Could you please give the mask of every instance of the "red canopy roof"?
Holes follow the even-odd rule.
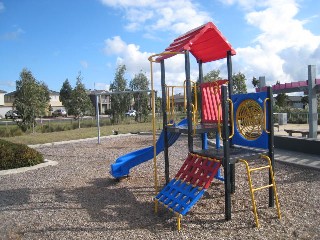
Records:
[[[212,22],[207,22],[209,23],[203,25],[188,32],[180,36],[171,43],[165,50],[165,52],[176,52],[172,54],[164,54],[156,59],[158,61],[168,58],[175,55],[179,52],[183,52],[189,50],[194,56],[197,60],[201,60],[203,62],[209,62],[221,59],[227,57],[227,51],[231,51],[232,56],[236,54],[235,51],[218,29]]]

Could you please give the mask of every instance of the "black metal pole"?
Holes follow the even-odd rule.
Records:
[[[193,145],[192,126],[192,117],[191,110],[192,98],[190,74],[190,66],[189,51],[185,51],[185,66],[186,82],[186,86],[187,104],[187,110],[188,128],[188,148],[189,152],[192,152],[193,150]]]
[[[272,89],[269,85],[269,87],[267,87],[267,95],[270,100],[268,105],[267,103],[267,105],[268,121],[267,127],[269,128],[268,130],[270,135],[268,140],[269,150],[269,154],[268,154],[271,161],[271,164],[273,169],[273,173],[275,172],[274,165],[274,140],[273,113],[272,109],[273,101],[273,96]],[[269,188],[269,207],[274,207],[274,193],[272,188]],[[272,184],[272,180],[270,172],[269,173],[269,184]]]
[[[166,93],[165,74],[165,67],[164,60],[161,60],[160,65],[161,63],[161,79],[162,99],[162,103],[163,121],[164,141],[164,150],[165,170],[165,174],[166,184],[168,184],[170,180],[169,177],[169,161],[168,150],[169,146],[168,141],[167,120],[167,116],[166,107],[167,103],[166,102]]]
[[[233,93],[233,88],[232,71],[232,62],[231,55],[232,57],[231,51],[228,51],[227,54],[227,63],[228,81],[228,85],[229,99],[230,97],[230,100]],[[235,193],[235,164],[231,164],[230,168],[231,184],[231,193]],[[230,143],[232,146],[232,139]]]
[[[227,87],[223,85],[221,89],[222,93],[222,112],[223,122],[222,133],[223,141],[224,155],[223,162],[224,172],[225,194],[225,219],[230,221],[231,217],[231,187],[230,162],[229,158],[230,154],[229,129],[229,103],[227,100],[228,96],[227,95]]]

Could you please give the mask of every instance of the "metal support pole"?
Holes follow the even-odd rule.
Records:
[[[97,123],[98,135],[98,144],[102,143],[100,141],[100,127],[99,112],[99,102],[98,104],[99,95],[96,95],[96,119]]]
[[[163,121],[164,141],[164,150],[165,170],[165,174],[166,184],[168,184],[170,180],[169,175],[169,161],[168,150],[169,146],[168,141],[167,120],[167,116],[166,107],[167,103],[166,102],[166,93],[165,74],[165,67],[164,60],[161,60],[161,78],[162,98],[162,103]]]
[[[188,128],[188,148],[189,152],[192,152],[193,150],[193,145],[192,126],[192,121],[191,106],[192,102],[191,95],[192,95],[191,90],[190,71],[190,66],[189,51],[185,51],[185,66],[186,82],[186,86],[187,104],[187,110]]]
[[[308,65],[308,90],[309,110],[309,138],[317,138],[318,117],[317,110],[317,101],[315,85],[316,73],[316,66],[314,65]]]
[[[269,151],[268,155],[271,161],[271,164],[273,169],[273,173],[275,172],[274,163],[274,131],[273,112],[272,108],[273,104],[273,96],[272,89],[269,85],[267,88],[267,96],[270,100],[268,104],[267,105],[267,109],[266,109],[268,116],[267,128],[270,133],[269,134],[268,144],[269,146]],[[273,188],[269,188],[269,207],[274,207],[274,193]],[[269,170],[269,172],[269,184],[271,184],[274,182],[272,181],[273,177],[270,172]]]
[[[227,54],[227,63],[228,81],[228,88],[229,96],[230,100],[233,93],[233,88],[232,71],[232,62],[231,58],[232,54],[231,51],[228,51]],[[231,184],[231,192],[234,193],[235,193],[235,164],[231,164],[230,168]],[[232,139],[230,142],[230,145],[232,145]]]
[[[230,161],[229,157],[230,155],[229,128],[228,124],[229,122],[229,104],[227,100],[227,89],[226,85],[221,87],[222,95],[222,112],[223,124],[222,133],[223,139],[224,157],[223,162],[224,172],[225,194],[225,219],[230,221],[231,217],[231,197],[230,166]]]

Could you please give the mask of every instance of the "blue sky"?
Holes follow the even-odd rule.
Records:
[[[117,64],[125,64],[127,68],[127,76],[128,81],[141,70],[150,78],[148,56],[162,52],[176,37],[193,28],[210,21],[214,23],[237,51],[237,55],[233,57],[233,71],[246,74],[248,89],[252,90],[251,77],[265,76],[268,84],[274,84],[277,80],[282,83],[307,79],[307,64],[317,65],[317,77],[320,78],[320,1],[316,0],[222,0],[210,1],[176,0],[172,1],[164,0],[67,0],[0,0],[0,90],[10,92],[15,90],[15,82],[23,68],[29,69],[37,80],[45,82],[51,90],[59,91],[64,81],[67,77],[73,87],[80,70],[87,89],[105,89],[113,80]],[[168,84],[181,84],[185,78],[183,59],[178,56],[167,61],[166,66]],[[222,77],[225,77],[225,60],[205,64],[205,72],[220,68]],[[155,67],[156,88],[159,89],[159,68]],[[197,68],[193,62],[191,77],[196,80],[197,76]]]

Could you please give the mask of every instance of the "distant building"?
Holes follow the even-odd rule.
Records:
[[[4,106],[4,96],[6,92],[7,91],[0,90],[0,106]]]
[[[89,92],[89,96],[94,107],[95,109],[96,105],[96,95],[100,95],[98,97],[98,101],[99,113],[102,114],[107,114],[108,110],[112,109],[111,108],[111,100],[109,92],[104,90],[92,90]]]
[[[301,108],[301,110],[304,106],[304,104],[300,101],[302,100],[302,96],[288,96],[288,99],[286,99],[287,106],[289,107],[296,108]]]
[[[15,98],[15,91],[9,93],[3,92],[6,93],[3,98],[4,100],[3,105],[1,105],[1,92],[0,95],[0,115],[4,116],[5,113],[10,110],[13,109],[13,105]],[[59,109],[64,109],[64,107],[59,99],[59,92],[49,90],[49,94],[50,98],[49,106],[51,107],[46,114],[47,115],[49,116],[51,114],[49,110],[53,111]]]

